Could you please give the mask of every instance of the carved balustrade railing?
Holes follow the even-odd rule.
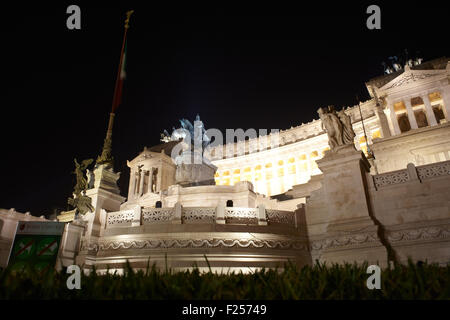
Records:
[[[226,207],[225,210],[224,216],[226,223],[241,224],[257,224],[258,222],[258,208],[233,207]]]
[[[445,161],[443,162],[435,163],[427,165],[425,165],[417,167],[417,170],[418,176],[421,181],[432,178],[441,176],[445,176],[450,175],[450,161]]]
[[[212,207],[183,207],[182,210],[182,223],[214,223],[216,218],[216,208]]]
[[[131,226],[135,214],[134,210],[121,210],[123,211],[111,212],[107,213],[106,223],[107,227],[122,227]]]
[[[209,223],[217,223],[218,215],[218,207],[180,207],[156,208],[142,207],[139,220],[139,213],[134,210],[126,210],[107,213],[106,228],[127,227],[125,226],[165,223],[171,223],[177,221],[182,224]],[[230,207],[222,208],[222,222],[224,219],[226,224],[258,224],[261,220],[266,221],[270,224],[280,224],[289,225],[295,228],[295,213],[290,211],[266,209],[260,210],[260,208]],[[260,216],[262,211],[264,216]]]
[[[446,176],[450,175],[450,161],[444,161],[426,165],[418,166],[417,167],[410,163],[406,169],[383,173],[382,174],[374,175],[373,178],[374,184],[377,189],[388,186],[393,185],[404,183],[415,180],[423,181],[429,179]]]
[[[174,216],[175,210],[174,208],[143,208],[142,211],[142,224],[171,222],[169,221],[172,220]]]
[[[295,213],[290,211],[266,209],[266,218],[269,224],[272,223],[289,224],[293,226],[295,226]]]
[[[399,170],[376,175],[373,177],[375,186],[377,189],[381,187],[397,184],[404,183],[410,180],[409,171],[406,169],[403,170]]]

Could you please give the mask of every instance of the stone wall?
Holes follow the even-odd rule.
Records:
[[[369,165],[363,154],[349,151],[328,154],[317,163],[323,172],[322,187],[310,193],[306,205],[306,225],[313,261],[345,263],[366,261],[384,266],[390,261],[405,263],[411,257],[413,261],[426,260],[443,264],[450,263],[450,160],[417,167],[411,164],[405,169],[374,175],[369,174]]]
[[[383,226],[386,237],[399,261],[406,262],[408,257],[418,260],[426,260],[441,263],[450,263],[450,161],[446,161],[417,167],[410,163],[406,169],[373,176],[373,182],[368,187],[371,203],[375,217]]]

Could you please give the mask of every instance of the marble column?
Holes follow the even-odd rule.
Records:
[[[421,97],[425,105],[426,112],[429,125],[433,126],[437,125],[437,122],[434,113],[432,109],[431,102],[430,102],[428,94],[422,94]]]
[[[145,172],[142,168],[140,172],[140,177],[139,192],[139,196],[142,196],[143,194],[143,186],[144,182]]]
[[[396,112],[395,114],[394,106],[392,102],[388,100],[387,102],[388,104],[390,119],[394,130],[393,135],[397,135],[401,133],[397,119]]]
[[[418,127],[414,112],[412,108],[411,101],[411,97],[406,97],[404,101],[405,103],[408,117],[411,127],[411,129],[417,129]]]
[[[137,198],[138,190],[139,184],[138,186],[139,177],[139,173],[137,170],[134,174],[134,183],[133,198]]]
[[[129,200],[134,198],[136,185],[136,174],[132,169],[130,176],[130,182],[128,198]]]
[[[443,101],[444,105],[443,107],[443,111],[447,121],[450,122],[450,85],[449,85],[442,87],[440,91]]]
[[[154,168],[152,167],[149,171],[149,176],[148,191],[146,192],[151,193],[152,193],[152,189],[153,179]]]
[[[386,138],[391,136],[391,131],[390,133],[388,121],[386,115],[383,110],[380,106],[377,106],[375,111],[378,121],[380,125],[380,129],[382,137],[382,138]]]

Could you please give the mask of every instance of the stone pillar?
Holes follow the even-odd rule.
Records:
[[[356,151],[353,146],[345,146],[337,151],[328,153],[325,157],[317,161],[319,167],[323,173],[322,187],[317,194],[321,194],[320,201],[307,202],[306,212],[310,236],[314,242],[321,243],[319,247],[321,260],[329,263],[362,262],[366,261],[370,264],[377,264],[382,267],[387,266],[388,256],[384,240],[379,237],[379,223],[372,215],[367,178],[370,166],[362,151]]]
[[[130,173],[129,191],[128,194],[128,200],[130,200],[134,199],[135,195],[136,181],[136,172],[132,169]]]
[[[143,185],[144,183],[145,171],[142,169],[141,168],[140,175],[139,192],[138,191],[139,196],[142,196],[143,194]]]
[[[156,185],[155,189],[156,188],[155,192],[160,192],[162,188],[162,166],[159,168],[158,168],[156,180]]]
[[[267,225],[266,213],[265,206],[266,205],[262,204],[258,206],[257,209],[258,225]]]
[[[152,167],[149,171],[149,179],[148,188],[147,192],[150,193],[152,193],[152,189],[153,179],[154,168]]]
[[[225,206],[223,202],[220,202],[216,208],[216,223],[219,224],[225,224]]]
[[[432,109],[431,102],[430,102],[428,94],[422,94],[421,97],[425,105],[426,112],[429,125],[433,126],[437,125],[437,122],[434,113]]]
[[[414,112],[412,108],[411,101],[411,97],[408,97],[404,100],[405,102],[408,117],[411,127],[411,129],[417,129],[418,127]]]
[[[139,184],[138,185],[139,177],[139,172],[137,171],[135,172],[134,173],[134,183],[133,198],[136,199],[138,194],[138,190]]]
[[[182,207],[180,202],[176,202],[174,206],[174,214],[171,222],[173,223],[171,224],[180,224],[182,223],[181,219],[182,211]]]
[[[382,138],[386,138],[391,136],[391,134],[390,132],[387,118],[385,114],[380,106],[377,106],[375,110],[376,115],[379,123],[380,125],[380,129],[382,136]]]
[[[401,133],[397,119],[397,117],[395,112],[393,103],[389,100],[387,100],[390,116],[391,121],[394,131],[393,135],[397,135]]]
[[[445,85],[447,86],[442,87],[440,92],[443,100],[444,105],[443,108],[444,114],[446,118],[447,121],[450,122],[450,85]],[[450,63],[447,65],[450,66]]]

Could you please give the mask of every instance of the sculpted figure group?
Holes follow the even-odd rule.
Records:
[[[317,111],[322,122],[322,128],[326,131],[328,136],[330,149],[334,152],[338,146],[349,145],[354,143],[355,134],[352,127],[351,120],[350,116],[347,115],[343,109],[336,113],[333,106],[329,106],[326,108],[319,108]]]

